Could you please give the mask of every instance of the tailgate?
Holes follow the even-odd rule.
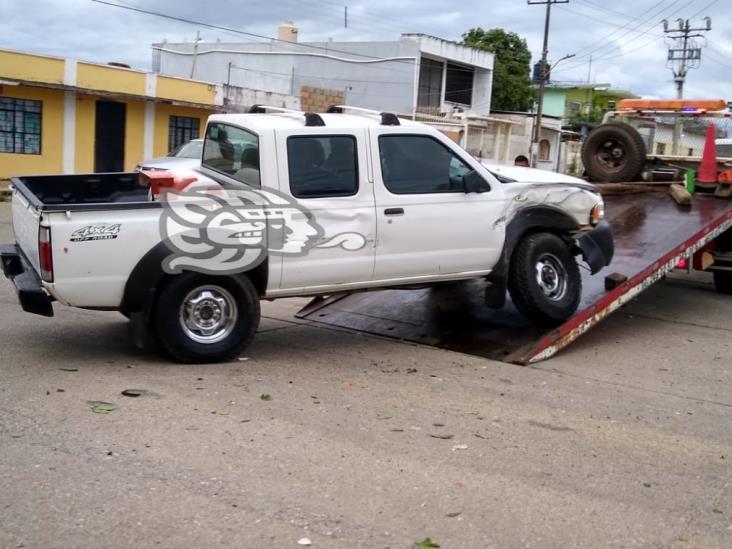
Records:
[[[12,208],[13,228],[17,244],[37,273],[39,272],[38,244],[38,237],[40,213],[36,208],[29,204],[28,200],[16,189],[13,190],[12,199]]]

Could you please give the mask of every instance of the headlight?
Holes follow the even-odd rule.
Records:
[[[590,213],[590,224],[594,226],[598,224],[604,217],[605,212],[604,211],[604,203],[602,200],[596,204],[592,209]]]

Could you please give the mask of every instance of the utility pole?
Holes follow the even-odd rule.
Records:
[[[669,28],[668,20],[663,20],[664,33],[668,36],[669,45],[667,63],[667,67],[672,70],[678,99],[682,99],[685,81],[688,70],[699,67],[701,60],[701,48],[693,38],[703,38],[705,33],[711,30],[711,18],[705,16],[705,27],[692,27],[688,19],[677,19],[678,28]],[[679,155],[679,146],[683,129],[683,122],[681,117],[677,117],[674,124],[671,155]]]
[[[692,27],[689,19],[677,19],[678,28],[670,28],[667,20],[663,21],[664,32],[669,40],[667,66],[673,71],[678,99],[682,99],[685,80],[689,69],[698,68],[700,64],[702,47],[693,39],[704,37],[704,33],[711,31],[711,17],[704,17],[705,25],[698,27]]]
[[[570,0],[527,0],[527,5],[546,5],[545,23],[543,40],[542,57],[540,62],[539,79],[539,89],[537,101],[537,110],[532,140],[531,155],[531,163],[532,167],[536,167],[540,137],[540,132],[543,115],[543,102],[546,80],[548,76],[547,64],[548,48],[548,37],[550,24],[551,6],[554,4],[567,4]]]
[[[344,6],[344,28],[348,28],[348,6]]]

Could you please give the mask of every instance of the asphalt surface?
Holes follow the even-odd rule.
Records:
[[[347,332],[296,320],[292,316],[305,300],[288,300],[264,305],[261,331],[242,361],[215,365],[178,365],[155,353],[140,354],[128,342],[122,315],[56,307],[56,317],[48,319],[21,312],[9,282],[0,280],[0,547],[299,547],[298,540],[308,537],[314,547],[410,547],[428,537],[444,548],[523,547],[732,547],[732,347],[729,297],[715,294],[706,276],[677,277],[655,286],[556,357],[533,367],[521,367],[440,350]],[[12,240],[8,204],[0,204],[0,243]],[[90,400],[111,403],[117,408],[106,414],[93,412]],[[148,391],[137,398],[122,396],[121,391],[132,388]]]

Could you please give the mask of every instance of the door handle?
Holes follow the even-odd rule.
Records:
[[[384,214],[389,216],[392,215],[403,215],[404,213],[404,209],[402,208],[388,208],[384,210]]]

